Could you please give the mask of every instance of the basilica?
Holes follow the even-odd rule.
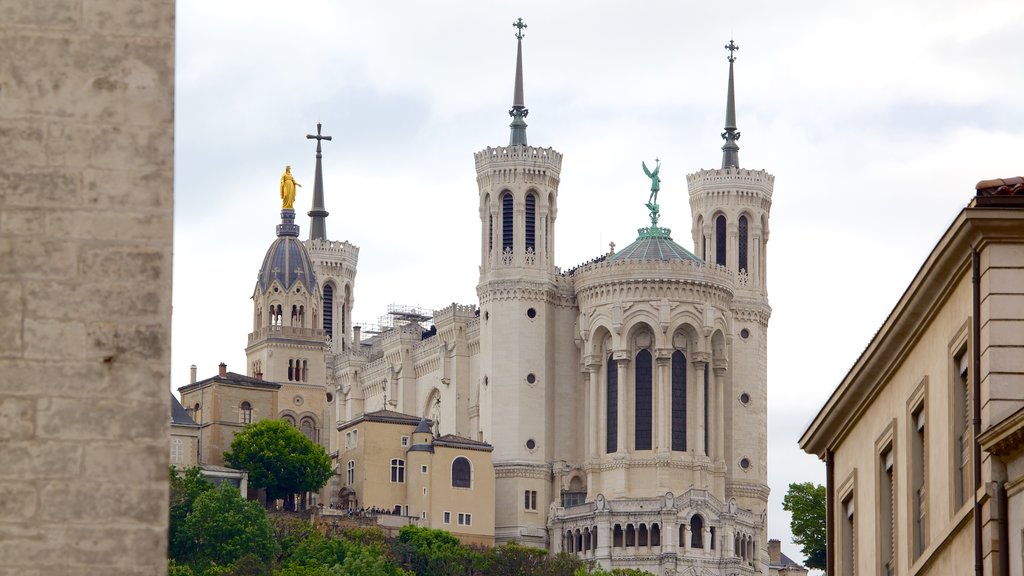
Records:
[[[660,574],[768,574],[771,566],[767,533],[767,330],[770,314],[766,286],[769,222],[774,176],[740,166],[734,90],[735,43],[727,44],[729,72],[721,167],[687,175],[692,221],[692,250],[677,243],[680,234],[659,225],[659,165],[643,166],[650,178],[649,217],[630,245],[570,268],[560,268],[554,260],[562,152],[528,144],[523,76],[523,34],[519,27],[509,144],[487,147],[473,154],[479,192],[479,300],[432,311],[395,306],[380,326],[355,326],[352,319],[359,250],[353,243],[327,239],[320,126],[310,138],[318,143],[309,239],[301,240],[285,177],[281,179],[284,210],[255,282],[245,374],[228,372],[182,387],[182,402],[199,425],[238,429],[255,418],[284,418],[331,452],[337,474],[317,498],[328,509],[378,509],[482,543],[517,543],[576,554],[607,569],[630,566]],[[215,461],[232,434],[210,433],[203,454]]]

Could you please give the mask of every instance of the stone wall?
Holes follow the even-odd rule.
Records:
[[[0,458],[0,575],[165,574],[166,551],[171,279],[174,45],[174,5],[173,1],[101,0],[0,1]]]

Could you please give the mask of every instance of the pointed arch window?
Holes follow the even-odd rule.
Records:
[[[671,365],[671,450],[676,451],[686,451],[686,367],[686,357],[681,351],[677,350],[672,354]]]
[[[501,196],[502,212],[502,247],[503,251],[512,249],[513,245],[513,198],[511,193],[506,192]]]
[[[718,215],[715,221],[715,264],[726,266],[726,242],[727,240],[726,219],[724,215]]]
[[[615,453],[617,449],[618,383],[616,362],[611,354],[609,355],[607,363],[606,392],[606,453]]]
[[[739,217],[738,226],[738,265],[740,272],[748,270],[748,230],[749,226],[747,217],[745,215]]]
[[[635,450],[650,450],[652,446],[652,415],[653,409],[652,386],[652,356],[649,350],[643,349],[636,355],[635,378]]]
[[[332,284],[326,284],[323,288],[323,330],[328,338],[333,338],[333,317],[334,295],[334,289]]]
[[[525,208],[525,247],[527,251],[536,251],[535,245],[536,233],[536,194],[530,193],[526,195]]]

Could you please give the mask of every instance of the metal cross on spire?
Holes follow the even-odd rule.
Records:
[[[321,141],[324,140],[331,141],[333,136],[327,136],[321,135],[322,124],[319,121],[316,126],[317,126],[317,131],[316,135],[307,134],[306,139],[317,139],[317,148],[316,150],[318,159],[321,155]]]
[[[513,23],[513,27],[519,29],[515,35],[518,39],[522,39],[524,35],[523,29],[527,28],[527,24],[521,19],[523,18],[518,18],[516,22]]]
[[[734,43],[734,42],[731,38],[729,44],[725,45],[725,50],[726,48],[729,52],[728,60],[731,64],[736,58],[734,52],[740,49],[740,47]]]

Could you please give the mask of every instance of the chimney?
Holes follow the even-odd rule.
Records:
[[[258,380],[263,380],[263,375],[262,371],[256,371],[254,377]]]
[[[781,564],[781,542],[777,539],[770,539],[768,542],[768,551],[770,564],[777,565]]]
[[[194,363],[190,368],[190,384],[192,384],[196,383],[197,377],[197,367]]]
[[[227,371],[227,367],[226,363],[221,362],[219,365],[219,375],[222,376],[226,376]]]
[[[360,351],[361,337],[361,325],[355,325],[352,327],[353,333],[353,346],[356,351]]]

